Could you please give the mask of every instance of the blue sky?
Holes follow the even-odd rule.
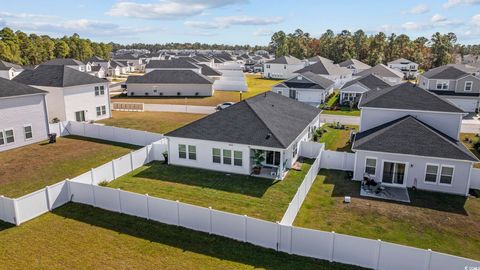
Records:
[[[292,1],[256,0],[135,0],[118,1],[112,0],[63,1],[45,0],[24,0],[8,1],[0,0],[0,27],[8,26],[16,30],[46,34],[57,37],[77,33],[94,41],[115,42],[124,44],[136,42],[152,43],[181,42],[194,42],[263,45],[268,44],[272,33],[279,30],[290,32],[300,28],[314,36],[318,36],[328,28],[337,32],[345,29],[354,31],[360,28],[369,33],[381,31],[407,34],[412,37],[424,36],[429,37],[435,32],[456,32],[459,42],[466,44],[480,44],[480,0],[428,0],[422,1],[404,0],[400,1],[346,0],[325,1],[301,0]]]

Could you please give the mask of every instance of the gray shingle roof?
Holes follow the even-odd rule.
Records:
[[[46,94],[47,92],[27,85],[13,81],[4,78],[0,78],[0,98],[7,97],[19,96],[37,94]]]
[[[108,62],[108,60],[103,59],[97,56],[94,56],[90,58],[87,62]]]
[[[191,62],[186,59],[173,59],[169,60],[150,60],[148,64],[146,66],[147,69],[157,68],[166,69],[197,69],[200,67],[199,66]]]
[[[274,64],[285,64],[290,65],[288,64],[295,65],[302,64],[303,62],[297,58],[292,56],[283,56],[276,58],[265,63]]]
[[[216,70],[205,64],[198,64],[201,68],[201,73],[206,76],[221,76],[222,74],[222,73]]]
[[[86,64],[78,60],[71,58],[56,58],[58,59],[53,59],[45,62],[40,65],[61,65],[78,66],[82,66]]]
[[[424,77],[430,79],[448,79],[455,80],[468,75],[469,73],[467,68],[462,68],[462,65],[445,65],[435,68],[431,69],[423,74],[421,75]],[[474,70],[470,71],[474,73]]]
[[[80,85],[92,84],[99,83],[104,83],[108,81],[98,78],[89,74],[66,66],[58,65],[41,65],[36,68],[32,70],[26,70],[21,73],[17,76],[13,78],[13,80],[27,85],[43,86],[54,87],[66,87]]]
[[[333,63],[334,63],[334,61],[324,57],[320,56],[313,56],[313,57],[306,59],[310,62],[326,61]]]
[[[6,61],[0,60],[0,70],[8,70],[12,68],[13,68],[18,71],[23,69],[23,67],[19,65],[12,63]]]
[[[432,111],[443,112],[464,113],[464,111],[449,101],[427,90],[421,88],[416,85],[407,82],[379,90],[369,91],[363,94],[358,107],[383,108],[409,110]]]
[[[191,70],[155,70],[150,72],[149,72],[142,76],[129,76],[126,82],[127,84],[132,83],[142,83],[149,84],[147,83],[170,84],[213,84],[213,80],[203,75]]]
[[[313,64],[305,67],[299,70],[295,71],[295,73],[300,73],[311,72],[315,74],[328,75],[347,75],[352,73],[351,71],[346,68],[342,67],[341,67],[326,60],[321,60]]]
[[[352,66],[356,69],[361,70],[363,70],[371,68],[371,66],[360,61],[356,59],[348,59],[338,64],[341,67],[347,67]]]
[[[331,87],[336,83],[322,76],[315,74],[311,72],[305,72],[289,79],[274,86],[277,87],[281,86],[289,88],[318,89],[327,89]]]
[[[318,115],[320,111],[314,107],[294,100],[272,92],[267,92],[245,100],[171,132],[167,133],[166,136],[225,142],[286,149],[300,134]]]
[[[390,62],[387,63],[389,64],[416,64],[416,63],[410,60],[404,58],[400,58],[395,60],[394,60]]]
[[[355,84],[360,84],[370,90],[377,90],[392,86],[387,82],[385,81],[380,77],[374,74],[369,74],[364,76],[350,81],[345,84],[342,88],[343,89]]]
[[[422,156],[463,160],[474,161],[479,161],[462,143],[446,135],[430,126],[411,116],[406,116],[390,122],[389,122],[369,130],[356,134],[352,148],[355,150],[361,150]]]
[[[403,80],[404,74],[398,70],[392,69],[382,64],[379,64],[369,69],[363,71],[356,74],[356,76],[364,76],[370,74],[375,74],[381,77],[392,78],[402,78]]]

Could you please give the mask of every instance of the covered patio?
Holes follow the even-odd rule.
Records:
[[[284,151],[269,149],[250,149],[250,159],[251,175],[257,177],[272,179],[277,179],[281,180],[285,177],[287,172],[286,168],[287,160]]]
[[[360,196],[369,197],[379,199],[396,201],[401,202],[410,203],[410,200],[407,188],[403,187],[395,187],[384,185],[378,182],[377,186],[370,186],[362,183],[360,190]]]

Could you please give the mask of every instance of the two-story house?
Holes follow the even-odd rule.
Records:
[[[266,62],[262,65],[264,65],[263,78],[282,79],[287,79],[292,77],[296,71],[304,67],[305,63],[297,58],[292,56],[282,56]]]
[[[464,195],[468,194],[470,183],[470,174],[474,164],[479,161],[463,144],[460,140],[460,132],[462,117],[466,114],[461,108],[437,95],[410,83],[405,83],[375,91],[369,91],[363,94],[359,106],[361,110],[360,131],[355,135],[352,149],[355,153],[354,180],[361,180],[367,175],[383,185],[404,188],[414,187],[419,189]]]
[[[53,59],[45,62],[40,65],[44,65],[64,66],[78,70],[82,72],[87,72],[87,73],[91,72],[91,64],[87,62],[88,63],[84,63],[78,60],[71,58],[56,58],[58,59]]]
[[[334,87],[339,88],[352,79],[352,71],[345,67],[340,67],[339,65],[335,64],[330,60],[323,58],[321,58],[315,63],[307,66],[294,72],[300,74],[307,72],[310,72],[326,78],[334,82]]]
[[[400,58],[393,61],[386,63],[389,68],[398,70],[403,73],[406,79],[413,79],[417,77],[418,75],[418,70],[419,64],[404,58]]]
[[[364,70],[355,74],[354,78],[357,77],[362,77],[370,74],[374,74],[380,77],[391,84],[397,84],[402,83],[402,82],[404,78],[404,74],[398,70],[390,68],[387,66],[383,64],[379,64],[366,70]]]
[[[202,67],[194,63],[193,64],[193,60],[187,61],[187,59],[181,58],[177,59],[165,60],[152,60],[147,64],[145,68],[145,72],[148,73],[155,70],[191,70],[198,73],[202,73],[201,72]]]
[[[344,67],[352,71],[353,76],[354,75],[358,73],[368,69],[372,67],[371,66],[360,61],[356,59],[348,59],[338,64],[340,67]]]
[[[476,76],[478,71],[475,68],[459,64],[452,64],[439,67],[430,70],[419,76],[419,86],[436,94],[442,96],[455,104],[467,112],[477,112],[480,105],[480,77]]]
[[[19,74],[23,71],[23,67],[19,65],[4,61],[0,60],[0,78],[3,78],[11,80],[13,78]]]
[[[32,70],[26,70],[14,78],[13,80],[48,92],[46,96],[47,114],[49,121],[57,120],[64,121],[95,121],[111,117],[108,81],[96,77],[72,68],[66,66],[56,65],[41,65]]]

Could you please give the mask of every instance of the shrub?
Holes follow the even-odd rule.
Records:
[[[104,187],[108,186],[109,182],[105,180],[104,180],[100,182],[99,181],[98,185]]]

